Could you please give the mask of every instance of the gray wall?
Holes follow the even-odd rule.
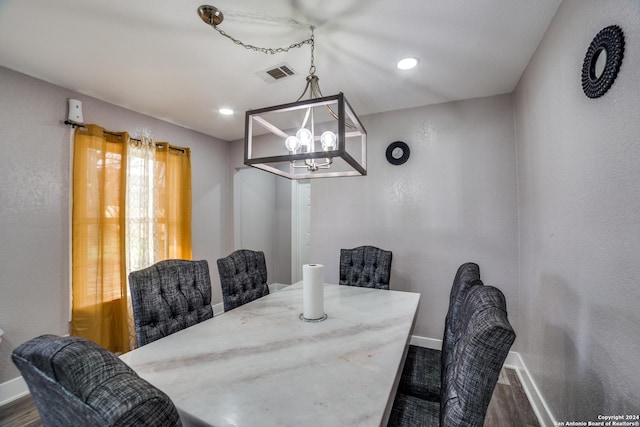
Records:
[[[393,251],[391,289],[421,292],[422,296],[415,333],[420,336],[441,339],[453,277],[459,265],[468,261],[480,263],[483,281],[501,288],[506,295],[508,307],[516,313],[518,304],[517,265],[517,216],[515,146],[511,95],[498,96],[429,106],[361,117],[368,132],[368,176],[311,180],[311,260],[325,265],[325,280],[329,283],[338,283],[339,249],[369,244]],[[411,158],[403,166],[393,166],[385,160],[386,145],[396,140],[405,140],[411,147]],[[236,141],[231,146],[231,175],[242,166],[243,141]],[[516,315],[513,320],[514,327],[518,328]]]
[[[640,2],[627,0],[564,0],[518,85],[514,98],[517,138],[520,230],[520,303],[518,341],[521,355],[557,420],[596,420],[598,414],[637,414],[640,407],[640,310],[640,165]],[[620,25],[625,34],[626,48],[620,73],[610,91],[600,99],[589,99],[582,92],[580,77],[584,55],[593,37],[603,28],[615,24]]]
[[[233,175],[234,223],[234,249],[246,249],[263,251],[265,255],[268,275],[266,282],[291,284],[291,180],[251,167],[237,169]]]
[[[273,251],[274,251],[274,268],[273,273],[268,273],[270,283],[279,283],[288,284],[292,283],[291,270],[292,244],[292,185],[290,180],[280,177],[275,177],[276,186],[275,191],[275,235]]]
[[[0,67],[0,217],[0,329],[4,329],[4,337],[0,345],[0,384],[17,377],[19,373],[10,360],[10,351],[24,341],[44,333],[67,334],[69,310],[69,216],[70,128],[61,122],[66,118],[67,98],[82,99],[85,121],[99,124],[108,129],[134,131],[141,128],[150,128],[155,139],[192,148],[193,258],[209,260],[214,294],[214,303],[222,302],[215,260],[226,253],[227,212],[226,205],[230,186],[228,180],[228,144],[208,136],[96,100]]]
[[[325,281],[337,284],[340,249],[372,244],[393,252],[391,289],[422,292],[415,335],[441,339],[451,286],[457,268],[466,261],[478,262],[484,282],[499,287],[506,295],[508,307],[513,314],[518,311],[517,258],[517,218],[515,148],[511,95],[503,95],[391,112],[361,118],[368,132],[368,176],[311,180],[312,207],[311,228],[311,260],[325,265]],[[405,165],[395,166],[386,161],[385,150],[389,143],[401,139],[410,146],[411,156]],[[520,329],[516,317],[512,317],[514,328]]]
[[[291,284],[291,217],[292,189],[290,180],[261,170],[244,165],[244,139],[229,143],[229,161],[228,172],[230,181],[234,186],[234,190],[229,195],[229,217],[234,233],[227,248],[228,253],[238,249],[264,250],[268,266],[268,283],[276,283]],[[257,192],[254,199],[246,197],[244,203],[240,200],[243,191],[239,189],[237,184],[239,180],[244,181],[245,191],[251,191],[252,185]],[[248,233],[239,231],[248,226]],[[261,183],[254,181],[260,179],[265,182]],[[244,210],[239,210],[242,205]]]

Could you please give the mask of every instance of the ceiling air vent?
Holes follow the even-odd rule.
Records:
[[[273,83],[290,77],[296,75],[293,69],[288,63],[283,63],[258,72],[255,74],[268,83]]]

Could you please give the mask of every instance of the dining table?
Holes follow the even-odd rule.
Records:
[[[121,355],[121,359],[146,380],[167,394],[175,404],[184,426],[299,426],[303,427],[340,426],[386,426],[415,322],[420,297],[418,293],[329,284],[323,284],[325,321],[309,322],[300,316],[303,311],[303,283],[299,282],[246,304]]]

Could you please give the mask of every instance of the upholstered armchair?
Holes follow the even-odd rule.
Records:
[[[364,287],[382,289],[389,289],[392,257],[392,252],[384,250],[371,246],[361,246],[351,249],[341,249],[340,256],[340,269],[339,284],[343,285]]]
[[[12,358],[27,384],[45,427],[74,426],[150,426],[181,426],[178,412],[168,396],[143,379],[111,352],[84,338],[44,335],[23,343],[13,351]]]
[[[131,272],[129,278],[131,297],[137,340],[139,347],[146,344],[213,317],[213,312],[211,304],[211,286],[208,263],[204,260],[199,261],[183,260],[164,260],[142,270]]]
[[[267,273],[266,262],[264,252],[244,249],[240,249],[235,251],[228,256],[217,260],[223,297],[224,308],[225,312],[269,294],[269,289],[267,283]]]

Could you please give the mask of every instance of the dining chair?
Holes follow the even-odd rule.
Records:
[[[468,262],[460,266],[455,275],[450,293],[449,304],[444,326],[442,350],[433,349],[411,345],[408,350],[399,385],[399,389],[401,393],[424,399],[436,401],[440,401],[440,388],[446,365],[451,361],[450,355],[454,341],[453,337],[458,328],[460,308],[469,289],[473,286],[482,286],[479,267],[476,263]]]
[[[233,252],[225,258],[218,259],[217,262],[223,297],[224,308],[225,312],[269,294],[269,288],[267,282],[267,273],[266,262],[264,252],[244,249],[240,249]]]
[[[514,331],[508,320],[505,298],[500,290],[492,286],[472,286],[466,295],[460,310],[459,327],[455,334],[452,348],[451,363],[443,367],[444,371],[439,402],[423,399],[398,392],[392,408],[388,426],[393,427],[417,426],[482,427],[488,406],[505,360],[516,336]]]
[[[483,284],[480,278],[480,269],[478,264],[472,262],[468,262],[461,265],[456,272],[450,293],[449,306],[445,321],[445,326],[443,336],[443,347],[445,355],[449,353],[453,346],[453,337],[457,332],[459,321],[461,307],[466,297],[467,292],[474,286]],[[443,357],[443,365],[445,361]]]
[[[213,317],[213,312],[211,304],[212,293],[208,263],[205,259],[197,261],[172,259],[161,261],[145,269],[134,271],[129,274],[129,281],[134,321],[138,346],[142,346],[183,329]]]
[[[388,251],[372,246],[362,246],[351,249],[341,249],[340,254],[339,279],[339,284],[343,285],[383,289],[389,289],[392,257],[392,252]]]
[[[159,426],[182,426],[177,409],[167,395],[137,375],[134,371],[111,352],[84,338],[68,336],[42,335],[18,346],[12,353],[12,359],[26,382],[44,427],[75,426]]]

